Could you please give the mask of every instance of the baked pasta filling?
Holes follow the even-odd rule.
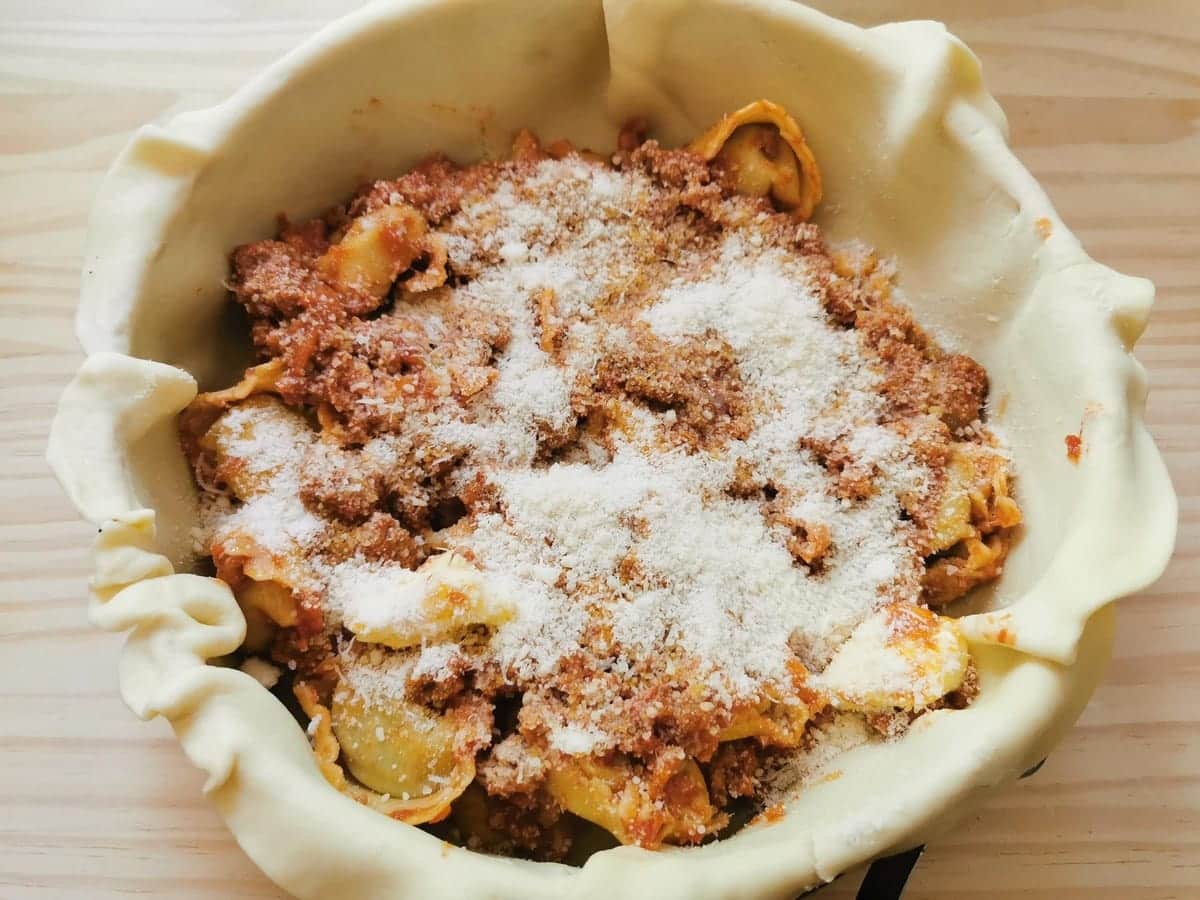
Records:
[[[462,166],[436,155],[395,180],[373,182],[335,210],[234,250],[229,288],[248,315],[259,361],[235,387],[199,395],[181,416],[180,430],[203,500],[197,547],[235,594],[247,620],[243,667],[288,693],[331,785],[382,813],[482,851],[573,861],[613,840],[648,848],[712,840],[805,787],[834,748],[895,737],[929,710],[967,705],[975,692],[975,667],[955,621],[938,610],[1000,573],[1020,513],[1010,494],[1008,455],[984,422],[988,377],[972,358],[940,348],[900,304],[893,267],[863,247],[829,248],[809,217],[822,194],[820,171],[797,123],[780,107],[762,100],[726,117],[685,149],[665,149],[628,125],[610,157],[518,134],[510,159]]]

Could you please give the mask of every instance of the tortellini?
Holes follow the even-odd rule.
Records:
[[[746,707],[736,711],[731,721],[718,735],[718,740],[723,742],[749,738],[755,738],[765,745],[780,747],[796,747],[801,745],[806,731],[806,727],[812,716],[812,709],[801,698],[791,698],[783,702],[765,700],[757,707]]]
[[[946,471],[946,482],[943,488],[939,507],[934,520],[932,552],[946,550],[961,540],[1001,528],[1011,527],[1020,523],[1020,510],[1008,493],[1005,459],[999,453],[972,443],[955,444]]]
[[[356,583],[356,590],[347,597],[344,617],[346,627],[362,641],[400,649],[456,638],[472,625],[496,626],[510,620],[516,605],[497,591],[494,584],[489,585],[482,573],[463,558],[453,553],[444,553],[430,558],[414,572],[395,568],[383,579],[365,579]]]
[[[385,706],[368,703],[350,687],[344,684],[334,692],[331,709],[332,727],[342,749],[342,757],[352,775],[362,784],[381,793],[401,797],[419,798],[450,790],[456,797],[474,777],[474,758],[460,760],[456,757],[457,723],[448,716],[435,713],[421,706],[390,697]]]
[[[453,822],[463,834],[474,840],[480,847],[491,848],[502,847],[506,841],[505,836],[490,825],[491,808],[488,795],[484,788],[477,783],[471,783],[454,803],[451,812]]]
[[[922,607],[905,603],[895,603],[881,609],[861,623],[838,649],[827,667],[814,681],[829,694],[832,705],[836,710],[865,713],[889,712],[895,710],[918,711],[926,708],[963,685],[971,666],[967,643],[955,621],[935,614]]]
[[[235,597],[247,622],[247,632],[243,647],[250,653],[261,652],[267,648],[275,632],[275,627],[293,627],[299,619],[298,606],[293,593],[286,585],[274,580],[257,581],[247,580],[235,589]]]
[[[303,416],[287,408],[275,395],[260,392],[264,383],[273,383],[279,373],[261,366],[249,371],[241,385],[220,394],[205,395],[210,405],[197,408],[216,410],[216,417],[197,438],[197,447],[211,460],[213,477],[222,483],[233,497],[245,504],[270,494],[277,479],[296,466],[297,452],[317,438]],[[246,648],[254,653],[264,649],[276,627],[295,627],[299,611],[293,590],[298,579],[300,548],[284,536],[281,546],[266,546],[235,518],[218,531],[210,551],[220,577],[230,584],[247,620]]]
[[[305,448],[317,438],[302,415],[291,410],[273,395],[260,393],[239,401],[219,416],[199,441],[201,448],[213,454],[216,472],[234,496],[244,502],[270,492],[272,481],[286,469],[295,467]]]
[[[972,506],[970,493],[971,485],[974,480],[974,470],[969,457],[961,453],[955,453],[946,469],[946,479],[932,526],[932,543],[928,550],[935,553],[945,550],[961,540],[974,536],[975,530],[971,523],[971,512]]]
[[[405,285],[409,291],[428,290],[445,282],[446,251],[442,243],[429,233],[425,217],[413,207],[403,204],[391,204],[357,218],[338,242],[331,246],[318,261],[317,270],[330,283],[380,300],[387,294],[396,278],[422,256],[428,257],[429,263],[424,271],[413,276]]]
[[[605,761],[590,757],[565,757],[551,767],[546,784],[548,792],[564,809],[605,829],[623,843],[653,846],[672,839],[693,839],[718,828],[724,819],[711,804],[703,775],[694,760],[684,757],[677,768],[656,779],[650,776],[635,776],[631,766],[620,757]]]
[[[733,182],[733,189],[746,196],[770,197],[778,207],[790,211],[800,220],[807,220],[822,197],[821,176],[815,159],[798,124],[781,106],[766,100],[759,100],[725,116],[691,144],[690,149],[706,160],[720,162]]]
[[[319,703],[315,688],[299,682],[294,691],[304,711],[309,715],[314,750],[325,778],[335,787],[355,799],[400,821],[415,824],[439,821],[449,813],[451,804],[475,778],[474,747],[462,739],[469,730],[461,718],[450,713],[439,715],[415,704],[389,699],[386,709],[368,703],[345,682],[336,687],[330,709]],[[338,757],[356,781],[347,779]]]
[[[238,383],[226,389],[198,394],[180,414],[180,432],[186,445],[189,441],[194,444],[202,439],[218,417],[231,406],[252,396],[272,392],[284,370],[283,359],[273,359],[267,362],[247,369]]]
[[[971,443],[961,443],[954,446],[939,504],[932,523],[932,540],[929,552],[941,555],[929,564],[923,583],[924,600],[933,606],[942,606],[960,597],[973,587],[998,577],[1008,550],[1009,536],[1005,531],[1021,523],[1020,509],[1009,494],[1005,458],[989,448]]]

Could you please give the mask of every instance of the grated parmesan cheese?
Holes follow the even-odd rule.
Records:
[[[273,688],[278,682],[281,675],[281,670],[270,663],[256,657],[247,657],[239,667],[241,671],[249,675],[267,689]]]
[[[672,674],[700,687],[706,712],[787,686],[797,654],[820,671],[857,628],[888,600],[917,598],[922,565],[898,499],[930,490],[932,475],[883,421],[882,374],[861,350],[856,334],[831,322],[820,301],[819,274],[784,242],[764,236],[754,216],[730,219],[718,246],[684,246],[675,260],[647,259],[644,214],[654,201],[654,187],[640,171],[610,171],[569,157],[505,175],[491,192],[469,198],[440,231],[459,282],[407,309],[433,341],[445,330],[441,314],[449,301],[505,322],[510,338],[494,358],[495,380],[461,404],[449,399],[412,423],[412,435],[376,437],[362,451],[381,471],[403,464],[402,446],[426,462],[461,459],[451,477],[460,487],[481,474],[496,491],[498,505],[439,535],[440,544],[472,561],[491,595],[504,598],[506,613],[481,622],[490,629],[477,652],[498,664],[506,680],[529,687],[582,649],[604,655],[609,672],[630,674],[645,657],[663,655]],[[540,455],[546,434],[569,434],[577,422],[572,393],[613,350],[629,349],[643,330],[669,345],[714,335],[731,348],[750,410],[750,432],[711,451],[683,447],[669,440],[679,412],[626,402],[607,442],[582,434],[572,455],[553,460]],[[406,637],[389,643],[403,652],[343,652],[343,675],[368,703],[403,697],[413,678],[449,679],[464,652],[449,634],[421,627],[428,609],[427,576],[395,563],[354,558],[310,565],[329,625]],[[246,531],[270,551],[305,553],[328,524],[299,500],[299,456],[316,439],[303,420],[281,407],[259,407],[225,414],[226,452],[254,472],[262,488],[239,506],[209,498],[201,537]],[[828,530],[831,549],[820,569],[800,564],[787,547],[788,530],[764,514],[764,500],[728,492],[742,466],[771,486],[780,514]],[[834,478],[800,438],[838,441],[874,478],[874,492],[853,502],[838,495]],[[613,747],[612,737],[592,722],[564,721],[548,726],[548,746],[570,756]],[[912,690],[913,667],[881,658],[858,679],[841,663],[829,678],[853,686]],[[824,732],[819,747],[853,743],[859,726],[839,725]],[[550,296],[560,344],[549,349],[541,297]],[[589,633],[598,620],[607,628],[604,643]],[[623,581],[622,567],[637,569],[638,583]]]

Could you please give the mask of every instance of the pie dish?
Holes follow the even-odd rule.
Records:
[[[115,165],[97,203],[78,329],[89,358],[63,398],[48,455],[82,514],[100,525],[92,615],[102,627],[134,630],[120,668],[122,691],[135,712],[169,718],[193,761],[210,772],[208,790],[243,847],[271,877],[298,896],[487,896],[776,896],[814,886],[864,859],[925,840],[1045,754],[1085,704],[1108,654],[1111,600],[1154,579],[1171,551],[1176,507],[1162,464],[1141,422],[1145,377],[1128,352],[1144,324],[1153,290],[1089,261],[1003,142],[1003,118],[981,86],[975,58],[939,26],[915,22],[863,31],[792,5],[708,2],[686,6],[628,2],[546,8],[524,3],[378,4],[335,24],[223,106],[141,132]],[[832,238],[861,238],[898,260],[908,301],[920,319],[967,349],[992,375],[992,413],[1012,448],[1027,525],[1003,579],[959,621],[979,668],[979,695],[968,709],[925,715],[896,743],[858,748],[839,759],[840,777],[814,786],[789,805],[783,818],[701,847],[651,852],[631,846],[597,853],[581,869],[484,857],[374,815],[325,786],[298,724],[253,678],[236,670],[203,664],[240,646],[246,622],[228,590],[215,580],[189,574],[196,497],[174,435],[174,417],[198,389],[228,384],[248,360],[235,358],[236,330],[222,322],[227,250],[270,232],[269,216],[281,208],[309,214],[345,196],[365,176],[406,167],[435,148],[465,160],[497,154],[520,126],[604,148],[619,120],[636,111],[668,144],[681,145],[722,114],[762,95],[800,112],[834,202],[816,217]],[[447,72],[436,60],[452,51],[462,64]],[[443,73],[434,87],[421,73]]]

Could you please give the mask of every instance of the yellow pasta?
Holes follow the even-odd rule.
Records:
[[[266,363],[248,368],[239,382],[227,389],[198,394],[179,416],[179,430],[184,450],[192,460],[199,479],[201,471],[209,472],[208,480],[202,479],[202,486],[209,487],[209,480],[225,481],[235,498],[242,499],[262,487],[262,480],[245,470],[235,454],[224,452],[222,437],[229,438],[228,431],[214,430],[214,425],[234,406],[248,402],[249,418],[254,418],[259,400],[254,399],[273,391],[284,370],[283,360],[274,359]]]
[[[952,457],[946,469],[946,479],[932,529],[933,543],[930,550],[935,553],[946,549],[958,542],[976,534],[971,519],[972,506],[971,489],[976,476],[971,458],[966,453],[956,452]]]
[[[797,697],[785,702],[776,702],[765,700],[757,707],[745,707],[735,712],[733,719],[718,735],[718,741],[723,742],[748,738],[755,738],[765,745],[780,747],[796,747],[802,743],[807,725],[812,716],[811,708]]]
[[[346,766],[358,781],[373,790],[398,796],[425,797],[435,793],[458,795],[474,777],[474,759],[457,760],[455,749],[457,728],[453,722],[418,705],[393,699],[384,708],[368,703],[344,683],[334,694],[331,710],[332,726],[341,746]]]
[[[289,627],[295,625],[297,618],[296,604],[291,590],[285,585],[273,580],[257,581],[251,580],[238,591],[239,603],[261,611],[269,620],[282,627]]]
[[[219,415],[232,404],[255,395],[272,392],[284,371],[284,362],[277,358],[262,364],[246,369],[241,380],[237,384],[222,390],[198,394],[180,414],[180,432],[186,438],[197,440],[208,430]]]
[[[202,410],[216,411],[214,420],[195,438],[198,451],[211,459],[213,473],[235,498],[245,503],[269,492],[272,484],[284,468],[296,465],[295,455],[315,438],[304,417],[286,407],[277,397],[264,392],[266,385],[273,385],[277,372],[256,366],[235,389],[206,396]],[[219,576],[230,584],[247,620],[247,650],[258,651],[266,647],[276,627],[292,627],[298,623],[298,606],[293,592],[304,564],[299,547],[270,551],[243,527],[219,531],[210,550]]]
[[[631,767],[619,757],[612,761],[602,761],[589,757],[570,757],[551,767],[546,784],[547,791],[564,809],[605,829],[622,842],[651,846],[676,838],[694,838],[714,829],[720,818],[710,801],[702,773],[693,759],[685,758],[659,789],[640,778],[635,780]]]
[[[1010,546],[1009,536],[1003,532],[997,532],[983,537],[971,537],[956,544],[952,549],[929,564],[922,580],[923,598],[930,606],[941,607],[961,597],[976,586],[990,582],[1000,575]]]
[[[247,581],[234,591],[235,597],[246,619],[247,631],[244,647],[248,652],[261,652],[268,647],[277,627],[290,627],[296,624],[298,617],[297,605],[290,589],[274,581]]]
[[[303,449],[315,440],[315,435],[302,415],[289,409],[276,396],[260,393],[238,401],[220,414],[199,441],[199,446],[213,456],[217,473],[237,499],[245,501],[269,491],[271,482],[286,466],[294,466]]]
[[[449,813],[451,804],[475,778],[474,754],[456,752],[457,724],[412,704],[389,703],[387,711],[370,706],[344,684],[335,691],[331,709],[320,704],[315,688],[299,682],[294,690],[301,707],[310,718],[313,749],[324,777],[336,788],[361,803],[401,821],[416,824],[439,821]],[[339,760],[343,762],[358,783],[349,781]]]
[[[942,555],[931,562],[923,579],[924,598],[930,605],[940,606],[955,600],[977,585],[993,580],[1000,574],[1010,543],[1007,531],[1021,522],[1021,512],[1009,493],[1006,459],[988,447],[972,443],[954,444],[932,530],[934,540],[930,552]]]
[[[300,567],[297,559],[283,559],[265,550],[250,536],[241,531],[222,536],[213,546],[212,555],[219,576],[230,585],[247,621],[246,649],[252,652],[260,651],[268,645],[277,627],[292,627],[298,623],[299,609],[293,590]]]
[[[895,710],[917,711],[928,707],[963,684],[970,667],[968,646],[955,621],[911,604],[895,603],[880,610],[860,624],[838,650],[818,680],[822,688],[829,692],[833,706],[839,710],[867,713],[889,712]]]
[[[781,106],[766,100],[758,100],[725,116],[691,144],[690,149],[706,160],[721,162],[733,180],[734,189],[743,195],[769,197],[782,209],[789,210],[800,220],[807,220],[822,197],[822,181],[816,161],[798,124]]]
[[[463,834],[469,843],[485,848],[492,848],[502,846],[506,838],[489,823],[490,811],[488,793],[476,782],[472,782],[452,805],[451,817],[454,824]]]
[[[459,555],[447,553],[432,557],[415,571],[396,574],[386,587],[386,591],[378,594],[365,589],[352,598],[345,614],[345,626],[361,640],[399,649],[455,638],[473,625],[496,626],[510,619],[514,612],[514,604],[487,584],[483,574]]]
[[[405,204],[392,204],[357,218],[339,241],[328,249],[318,262],[318,271],[332,284],[377,298],[385,296],[398,276],[424,255],[429,257],[429,263],[424,272],[415,275],[405,284],[409,291],[428,290],[445,282],[446,251],[443,244],[428,233],[425,217],[417,210]]]

